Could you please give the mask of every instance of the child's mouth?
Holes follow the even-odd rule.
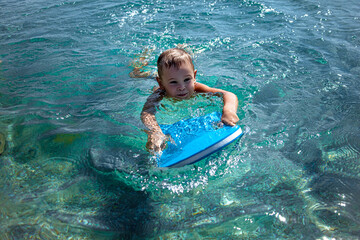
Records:
[[[180,94],[176,95],[180,98],[183,98],[187,96],[189,94],[186,93],[182,93],[184,94]]]

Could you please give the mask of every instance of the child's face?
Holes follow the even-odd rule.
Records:
[[[163,71],[161,78],[157,78],[159,84],[161,88],[165,90],[167,96],[179,99],[186,99],[192,96],[194,92],[195,88],[196,76],[196,69],[194,72],[192,65],[187,62],[182,64],[178,70],[176,67],[166,68]]]

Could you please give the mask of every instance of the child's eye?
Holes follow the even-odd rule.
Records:
[[[177,82],[175,81],[171,81],[168,83],[173,84],[177,84]]]
[[[183,81],[187,82],[191,80],[191,78],[187,78]]]

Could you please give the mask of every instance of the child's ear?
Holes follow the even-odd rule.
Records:
[[[194,78],[196,82],[196,78],[197,70],[194,70]]]
[[[156,77],[156,79],[160,88],[160,89],[164,89],[163,85],[162,84],[161,79],[158,77]]]

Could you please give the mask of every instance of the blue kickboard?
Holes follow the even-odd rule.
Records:
[[[170,135],[172,140],[168,142],[167,148],[162,153],[158,161],[158,167],[179,167],[197,162],[229,144],[243,135],[242,129],[237,125],[233,127],[221,124],[221,113],[217,112],[213,112],[213,113],[203,116],[179,121],[171,125],[159,125],[165,135]]]

